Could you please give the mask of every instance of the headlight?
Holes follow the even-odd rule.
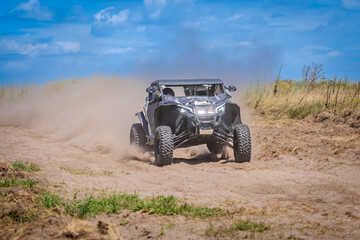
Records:
[[[225,105],[226,104],[222,105],[216,108],[216,113],[219,113],[225,111]]]
[[[201,107],[196,107],[194,110],[195,114],[200,115],[212,115],[216,112],[214,112],[214,108],[212,107],[205,108]]]
[[[188,107],[182,106],[178,106],[180,107],[180,111],[183,113],[188,112],[192,112],[192,109]]]

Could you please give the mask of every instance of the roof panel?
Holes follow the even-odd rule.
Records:
[[[212,84],[223,84],[223,81],[220,79],[160,79],[162,80],[157,80],[152,83],[152,85],[154,84],[171,86],[175,86],[192,85]]]

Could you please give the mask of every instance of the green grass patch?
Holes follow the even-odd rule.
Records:
[[[60,169],[70,173],[73,174],[79,175],[94,176],[105,176],[113,174],[114,172],[110,170],[96,171],[94,171],[90,169],[76,169],[68,167],[62,166],[61,165]]]
[[[14,209],[16,210],[11,211],[6,214],[8,216],[15,222],[19,223],[30,222],[34,220],[38,217],[38,215],[30,212],[24,211],[19,211],[18,209]]]
[[[214,216],[223,215],[224,213],[220,208],[212,208],[193,206],[186,204],[179,204],[176,198],[172,195],[167,197],[163,196],[156,197],[149,199],[141,199],[137,194],[115,194],[113,195],[100,198],[89,197],[83,200],[78,200],[75,195],[74,199],[70,202],[65,202],[64,204],[65,210],[73,216],[80,218],[86,218],[103,213],[119,213],[124,209],[128,209],[135,212],[142,211],[152,214],[161,215],[179,215],[204,218]]]
[[[311,103],[306,103],[298,105],[293,105],[288,107],[284,109],[287,113],[289,118],[294,119],[302,119],[310,115],[314,115],[318,114],[322,112],[326,109],[324,105],[320,102],[313,102]]]
[[[219,216],[227,213],[219,208],[212,208],[197,206],[193,206],[186,203],[181,204],[174,196],[160,196],[147,199],[143,199],[135,194],[115,194],[98,198],[91,196],[81,200],[78,199],[76,193],[71,201],[63,201],[60,196],[47,191],[37,197],[37,201],[44,207],[48,209],[56,207],[64,207],[66,212],[75,217],[83,219],[88,218],[103,213],[116,214],[122,212],[122,210],[127,209],[136,212],[141,211],[157,215],[180,215],[192,217],[207,218],[205,217]],[[129,222],[121,222],[120,225],[125,224],[125,225]],[[172,223],[169,227],[173,227]]]
[[[298,238],[294,235],[293,234],[291,235],[286,239],[291,240],[297,240]]]
[[[126,219],[122,219],[120,222],[121,227],[122,226],[125,226],[130,222]]]
[[[239,221],[229,227],[224,226],[222,227],[216,228],[212,225],[211,225],[206,229],[205,234],[206,236],[213,237],[225,237],[232,236],[238,231],[242,231],[259,232],[261,233],[267,230],[270,230],[270,226],[265,224],[262,222],[257,223],[249,220],[245,220],[247,221]]]
[[[0,180],[0,187],[4,187],[21,186],[26,186],[31,188],[35,186],[37,183],[38,182],[31,179],[25,179],[19,180],[15,178],[11,179]]]
[[[41,195],[37,197],[37,201],[41,203],[45,208],[50,209],[58,206],[62,206],[61,197],[55,194],[56,193],[51,193],[47,191]]]
[[[30,172],[39,171],[40,169],[40,167],[36,164],[32,163],[24,162],[18,160],[13,163],[12,162],[12,167],[15,169],[20,169],[18,170]]]
[[[166,226],[168,229],[172,229],[175,225],[175,223],[171,222],[170,222],[166,224]]]

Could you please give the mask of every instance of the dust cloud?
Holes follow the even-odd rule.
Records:
[[[139,122],[134,115],[137,111],[141,111],[144,102],[146,85],[143,81],[135,79],[120,79],[116,77],[112,77],[97,76],[78,82],[57,82],[48,84],[43,87],[35,87],[29,88],[15,94],[5,94],[1,100],[0,109],[0,125],[29,128],[44,133],[52,135],[57,139],[64,140],[69,144],[79,146],[92,151],[96,151],[102,153],[108,153],[118,158],[128,157],[134,155],[140,155],[133,149],[129,148],[129,131],[132,123]],[[139,158],[145,161],[149,156],[139,156]]]
[[[146,95],[145,90],[149,84],[141,79],[122,79],[114,77],[95,76],[84,80],[78,81],[51,82],[41,87],[30,87],[11,89],[4,88],[0,100],[0,125],[26,128],[50,135],[56,139],[64,141],[71,145],[82,147],[87,150],[105,154],[109,154],[117,159],[135,159],[149,163],[154,161],[153,153],[140,151],[129,144],[129,136],[131,124],[139,122],[134,113],[142,110]],[[177,149],[175,155],[187,158],[191,158],[197,155],[205,155],[210,153],[205,146],[195,146],[187,149]]]
[[[80,82],[72,83],[50,83],[43,87],[28,88],[12,96],[0,99],[0,125],[29,128],[52,135],[71,144],[102,153],[108,153],[118,158],[134,158],[144,161],[150,161],[150,153],[140,153],[133,148],[129,148],[129,131],[131,124],[138,121],[134,115],[137,111],[141,110],[144,103],[145,90],[151,81],[163,78],[222,78],[226,85],[233,84],[237,87],[239,91],[231,94],[235,102],[239,102],[239,95],[248,83],[259,77],[271,75],[280,57],[278,53],[265,45],[259,44],[250,45],[248,49],[230,47],[223,49],[213,46],[206,36],[197,31],[187,29],[176,29],[172,38],[166,39],[148,55],[144,53],[133,61],[129,59],[128,64],[129,74],[127,79],[120,79],[116,77],[95,76]],[[205,154],[207,149],[195,147],[188,151],[181,152],[186,155]]]
[[[246,87],[249,83],[254,82],[260,79],[264,80],[271,78],[280,65],[282,57],[282,52],[277,48],[266,43],[259,39],[253,39],[249,45],[243,46],[238,46],[234,43],[229,43],[227,47],[224,42],[229,42],[229,39],[223,38],[223,42],[216,42],[212,37],[202,31],[193,29],[177,27],[171,30],[168,38],[164,38],[161,43],[149,52],[143,54],[132,62],[130,60],[127,67],[133,76],[145,76],[151,79],[176,78],[220,78],[227,84],[233,84],[240,89]],[[231,40],[236,42],[236,39]]]

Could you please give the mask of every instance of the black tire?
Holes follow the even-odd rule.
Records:
[[[245,162],[250,162],[251,158],[251,138],[250,131],[247,125],[243,124],[240,124],[235,126],[234,131],[234,138],[233,145],[234,151],[235,161],[240,163]]]
[[[145,150],[146,146],[146,136],[142,126],[140,123],[136,123],[131,126],[130,135],[130,144],[135,146],[143,150]]]
[[[155,150],[154,148],[155,156],[155,165],[160,166],[168,165],[172,164],[174,147],[171,128],[168,126],[160,126],[156,129],[155,140]]]
[[[223,146],[224,145],[214,142],[209,142],[208,141],[207,146],[210,152],[214,154],[218,154],[222,152]]]

